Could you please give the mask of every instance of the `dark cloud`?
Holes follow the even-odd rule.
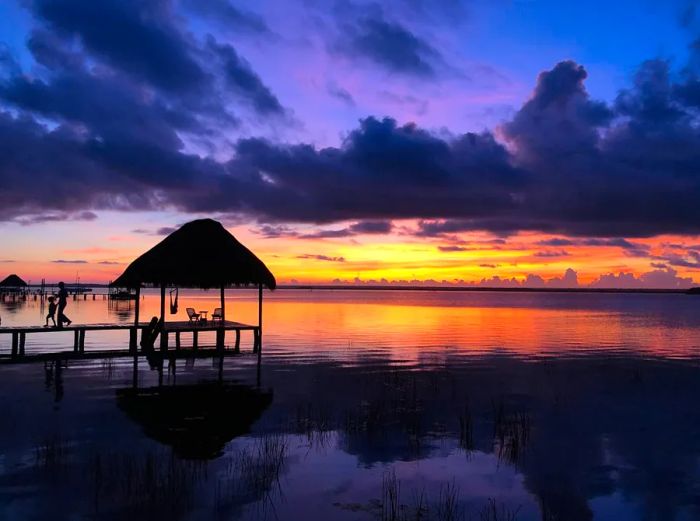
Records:
[[[355,234],[386,234],[391,232],[393,228],[393,224],[389,221],[377,220],[372,221],[362,221],[349,226],[350,231]]]
[[[263,18],[252,12],[243,10],[236,6],[231,2],[227,0],[183,0],[183,5],[192,12],[198,15],[206,18],[227,31],[234,33],[239,30],[250,31],[256,33],[265,34],[269,33],[269,29]]]
[[[326,89],[329,94],[335,98],[338,99],[347,105],[351,107],[355,107],[355,101],[352,95],[345,89],[332,82],[327,84]]]
[[[533,254],[535,257],[544,258],[555,258],[568,256],[570,255],[567,251],[563,250],[546,250],[542,251],[539,251]]]
[[[103,265],[117,265],[124,264],[119,262],[113,261],[99,261],[98,264]]]
[[[469,248],[461,246],[455,245],[440,245],[442,246],[438,246],[438,250],[442,252],[456,252],[467,251],[470,249]]]
[[[312,254],[304,254],[296,257],[299,259],[309,259],[322,261],[337,262],[345,262],[345,257],[333,257],[324,255]]]
[[[337,147],[320,148],[306,144],[286,144],[259,138],[238,139],[229,159],[190,152],[186,136],[212,140],[233,117],[226,110],[230,94],[247,100],[259,114],[284,114],[281,103],[234,48],[211,39],[202,44],[181,28],[170,2],[80,2],[76,0],[38,1],[27,4],[36,24],[28,44],[37,65],[32,74],[23,73],[17,62],[4,55],[0,60],[0,219],[32,223],[53,215],[73,215],[105,209],[132,210],[164,209],[196,213],[218,213],[266,223],[260,232],[271,237],[285,232],[278,227],[285,222],[320,225],[357,220],[355,225],[306,233],[309,238],[347,237],[364,233],[389,233],[391,219],[419,218],[418,236],[443,237],[480,229],[503,237],[526,230],[598,238],[576,244],[619,246],[629,255],[648,255],[648,249],[628,239],[666,233],[700,233],[700,82],[692,71],[674,76],[664,60],[643,63],[631,86],[608,105],[591,99],[585,88],[586,70],[567,60],[540,74],[531,98],[500,128],[505,145],[490,131],[460,135],[440,134],[387,118],[366,117]],[[430,75],[439,58],[425,42],[376,11],[351,19],[345,44],[368,55],[380,48],[391,55],[372,58],[395,70]],[[553,239],[542,246],[565,247],[564,239]],[[687,256],[673,262],[695,262]]]
[[[36,214],[26,218],[21,218],[16,220],[19,224],[26,225],[39,224],[49,222],[78,221],[91,221],[97,219],[97,215],[93,212],[89,211],[81,211],[83,212],[72,213],[68,212],[60,213],[56,213]]]
[[[156,230],[154,234],[164,236],[170,234],[177,230],[177,228],[173,227],[161,227]]]
[[[377,12],[369,16],[360,17],[355,23],[346,23],[342,25],[342,31],[334,49],[348,56],[367,59],[393,72],[425,77],[434,77],[436,64],[441,62],[441,55],[434,47],[399,23],[387,20],[381,13]]]
[[[50,261],[53,263],[60,264],[86,264],[89,262],[88,261],[80,259],[76,260],[64,259],[56,259],[58,260],[54,260]]]
[[[162,1],[142,2],[138,0],[103,0],[87,3],[80,0],[35,0],[30,4],[33,15],[54,32],[71,37],[77,37],[87,50],[119,70],[123,70],[140,79],[145,78],[154,85],[165,90],[189,90],[202,87],[206,82],[206,72],[196,59],[194,46],[186,35],[177,27],[167,2]]]
[[[539,241],[538,240],[537,244],[543,246],[552,246],[557,247],[574,245],[575,241],[569,239],[561,238],[553,238],[545,240]]]
[[[275,114],[280,115],[285,113],[284,109],[276,97],[253,70],[248,62],[239,56],[235,49],[229,44],[219,44],[211,37],[207,44],[218,57],[222,64],[225,85],[233,91],[238,93],[251,102],[254,107],[260,114],[265,115]]]

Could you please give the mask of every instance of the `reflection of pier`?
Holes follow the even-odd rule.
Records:
[[[139,354],[137,345],[138,331],[145,332],[149,331],[149,323],[132,324],[89,324],[65,326],[61,328],[29,327],[0,327],[0,334],[10,334],[12,338],[10,361],[46,359],[53,359],[58,355],[62,357],[85,358],[92,356],[131,356]],[[192,333],[192,352],[200,351],[211,354],[224,354],[229,350],[225,345],[225,336],[227,331],[233,331],[235,335],[235,343],[232,349],[233,353],[240,353],[241,331],[251,331],[253,335],[253,352],[261,356],[261,343],[260,326],[225,320],[223,321],[193,322],[189,321],[165,322],[160,331],[161,338],[160,349],[161,355],[168,356],[169,350],[169,339],[172,333],[175,341],[175,352],[182,349],[182,333]],[[73,333],[73,352],[27,353],[26,346],[26,338],[29,333]],[[117,330],[129,330],[129,343],[128,350],[102,350],[91,352],[85,351],[85,339],[88,331],[114,331]],[[216,332],[215,349],[200,347],[198,335],[203,332]],[[5,357],[0,357],[0,361],[9,360]]]

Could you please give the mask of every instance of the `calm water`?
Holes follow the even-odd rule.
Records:
[[[56,364],[0,365],[0,519],[473,519],[477,520],[700,519],[700,299],[683,295],[281,291],[266,298],[263,365],[258,376],[249,336],[243,336],[243,355],[220,362],[211,359],[181,360],[159,373],[142,360],[135,369],[130,359],[117,358]],[[128,302],[70,301],[67,313],[74,322],[129,322],[134,315]],[[45,310],[37,301],[0,305],[3,326],[42,324]],[[239,290],[228,295],[227,318],[254,323],[257,313],[254,293]],[[29,335],[26,351],[71,349],[72,333]],[[218,292],[180,292],[180,320],[187,306],[210,311],[217,307]],[[128,334],[123,332],[88,333],[86,348],[125,347]],[[142,304],[143,318],[157,313],[157,295],[147,294]],[[9,336],[0,335],[0,353],[9,353]]]

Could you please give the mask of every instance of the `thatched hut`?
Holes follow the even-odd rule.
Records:
[[[143,285],[152,285],[161,288],[160,320],[165,323],[165,291],[167,286],[208,289],[220,288],[221,294],[222,324],[225,320],[225,306],[224,291],[226,287],[236,286],[241,287],[251,286],[259,288],[259,325],[262,330],[262,298],[264,286],[273,291],[276,286],[275,278],[262,261],[243,245],[217,221],[210,219],[202,219],[187,223],[131,263],[124,272],[110,286],[136,289],[137,294]],[[135,321],[138,326],[138,305],[139,299],[137,295],[135,316]]]
[[[15,291],[23,289],[27,287],[27,283],[16,274],[11,274],[1,281],[0,282],[0,291],[5,291],[9,290],[11,291]]]

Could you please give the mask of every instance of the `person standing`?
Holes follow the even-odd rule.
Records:
[[[64,313],[65,307],[67,306],[68,292],[65,287],[64,282],[59,282],[58,287],[59,287],[58,298],[58,328],[62,328],[65,321],[66,325],[70,325],[72,322]]]

